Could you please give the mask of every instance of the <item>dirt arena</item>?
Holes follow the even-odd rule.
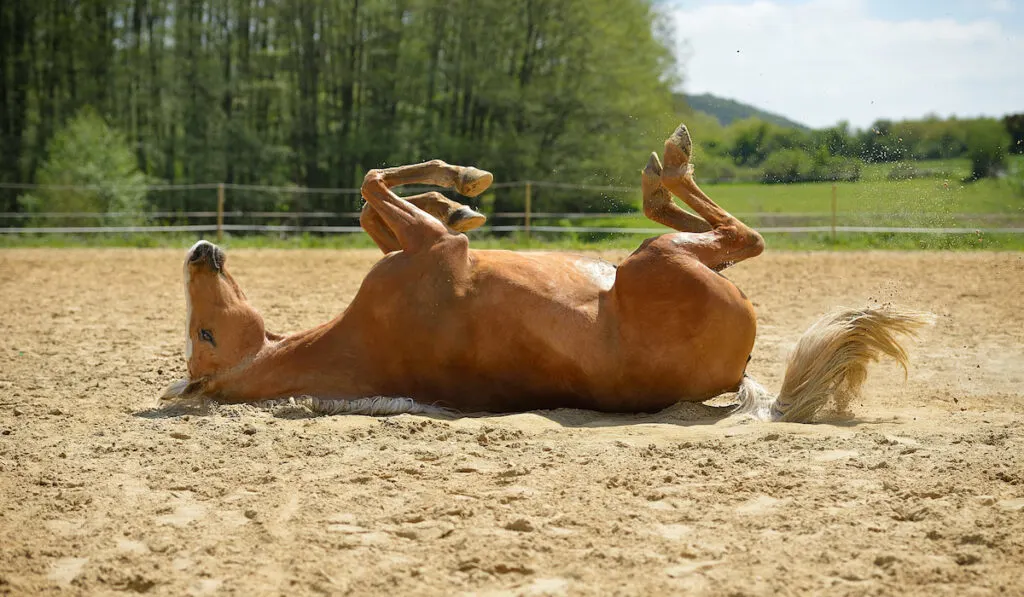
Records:
[[[184,306],[180,250],[79,250],[0,250],[0,595],[145,593],[149,594],[556,595],[1024,595],[1024,254],[871,253],[769,254],[727,272],[758,306],[760,329],[750,372],[770,389],[778,388],[787,352],[807,326],[831,307],[886,303],[933,312],[939,317],[914,346],[909,379],[891,362],[875,366],[855,418],[817,425],[729,423],[718,406],[679,405],[657,415],[615,416],[568,410],[453,420],[419,417],[311,417],[298,408],[221,407],[205,411],[156,410],[157,395],[184,372]],[[377,254],[369,251],[228,251],[231,270],[274,331],[292,331],[332,317],[348,303]]]

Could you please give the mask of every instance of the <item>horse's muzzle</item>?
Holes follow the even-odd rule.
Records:
[[[188,263],[195,264],[205,263],[218,272],[223,266],[225,255],[223,250],[208,241],[203,240],[198,242],[193,246],[188,255]]]

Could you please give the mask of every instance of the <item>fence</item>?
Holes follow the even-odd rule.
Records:
[[[358,188],[310,188],[208,183],[204,184],[147,186],[131,189],[148,193],[177,192],[217,192],[206,201],[215,205],[215,209],[197,210],[193,209],[154,211],[145,213],[72,211],[56,212],[0,212],[0,235],[55,234],[66,235],[83,234],[215,233],[220,240],[225,232],[248,233],[307,233],[330,234],[363,232],[358,223],[360,212],[323,210],[301,211],[281,211],[226,209],[227,191],[302,195],[359,196]],[[829,212],[739,212],[737,217],[754,225],[761,234],[790,233],[830,233],[833,238],[842,233],[945,234],[999,233],[1024,234],[1024,216],[998,213],[980,214],[920,213],[915,215],[935,221],[976,224],[972,226],[876,226],[855,222],[841,225],[837,187],[832,185]],[[552,189],[600,194],[625,193],[637,195],[639,188],[535,181],[494,183],[491,189],[521,189],[523,211],[500,211],[488,213],[488,223],[472,233],[522,233],[529,236],[535,233],[641,234],[648,235],[664,233],[667,228],[597,225],[603,220],[632,215],[624,213],[533,211],[535,190]],[[19,190],[75,191],[105,190],[95,186],[47,185],[0,183],[0,189]],[[852,215],[869,222],[907,214],[868,212],[843,213],[848,220]],[[146,224],[119,225],[116,220],[137,218],[145,216]],[[63,222],[95,220],[95,225],[59,225]],[[424,188],[402,187],[404,193],[423,192]],[[591,225],[574,225],[582,219]],[[348,224],[323,223],[341,220]],[[513,224],[498,224],[507,221],[518,222]]]

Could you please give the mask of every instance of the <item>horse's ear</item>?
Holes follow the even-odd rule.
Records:
[[[182,379],[175,382],[168,387],[159,400],[163,401],[180,400],[200,397],[205,387],[205,377],[195,380]]]
[[[274,333],[269,331],[265,331],[265,336],[267,340],[272,341],[279,341],[284,339],[286,337],[283,335]]]

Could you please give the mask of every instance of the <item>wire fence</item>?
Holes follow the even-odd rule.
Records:
[[[144,212],[50,211],[0,212],[0,235],[69,235],[191,233],[282,234],[346,234],[363,232],[358,222],[361,212],[352,210],[361,200],[359,188],[315,188],[217,183],[117,187],[120,192],[171,193],[192,194],[181,201],[182,209],[162,209]],[[833,236],[846,233],[928,234],[937,235],[986,233],[1024,234],[1024,215],[1000,213],[914,213],[911,225],[877,226],[878,222],[908,221],[906,212],[839,212],[836,185],[833,185],[829,212],[741,212],[733,214],[756,227],[763,234],[829,233]],[[475,235],[520,233],[525,234],[652,235],[666,232],[664,227],[621,225],[624,219],[641,222],[634,212],[556,211],[533,211],[537,193],[546,193],[546,206],[566,204],[551,194],[568,191],[595,197],[590,203],[601,204],[601,199],[618,194],[638,195],[639,188],[540,181],[515,181],[491,184],[491,189],[518,196],[504,205],[522,205],[522,211],[484,210],[489,219],[486,225],[470,233]],[[307,208],[297,211],[266,209],[268,201],[254,194],[291,197],[300,196],[345,197],[340,210]],[[108,192],[110,187],[99,185],[44,185],[0,182],[0,188],[13,191],[84,192]],[[438,189],[433,187],[404,187],[395,190],[405,195]],[[227,192],[233,193],[232,208],[227,208]],[[285,207],[304,206],[304,202],[291,201]],[[570,207],[588,206],[585,202],[570,202]],[[920,221],[940,223],[933,226],[916,225]],[[631,200],[619,200],[618,206],[630,206]],[[331,199],[320,199],[318,204],[331,203]],[[251,209],[241,209],[246,202]]]

